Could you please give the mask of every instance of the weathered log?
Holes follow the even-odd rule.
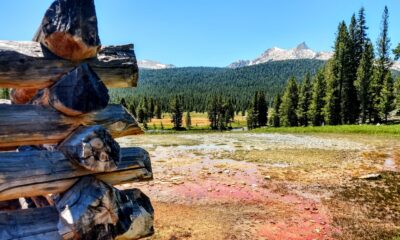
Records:
[[[116,170],[120,160],[120,146],[112,137],[106,129],[100,126],[92,126],[88,127],[80,127],[61,143],[57,148],[60,151],[68,158],[83,167],[91,171],[98,172],[108,172]]]
[[[66,239],[112,239],[116,238],[125,239],[137,239],[151,235],[154,233],[153,225],[154,211],[151,205],[149,198],[137,189],[126,191],[120,191],[92,177],[84,177],[77,182],[73,187],[56,199],[56,206],[60,214],[60,220],[58,224],[59,233]]]
[[[31,103],[37,105],[51,106],[57,110],[68,116],[76,116],[104,109],[108,105],[109,99],[108,90],[104,84],[88,64],[84,63],[79,65],[65,75],[51,87],[42,90],[33,98]]]
[[[59,217],[59,213],[55,207],[46,207],[44,208],[37,208],[20,210],[14,211],[10,211],[0,212],[0,239],[5,240],[16,240],[14,239],[23,240],[63,240],[58,231],[57,224]]]
[[[57,111],[47,107],[32,105],[14,105],[0,104],[0,148],[9,147],[14,147],[28,145],[51,144],[57,144],[66,138],[76,129],[80,126],[101,125],[107,129],[111,134],[115,138],[143,133],[133,116],[129,114],[125,108],[120,105],[110,105],[102,111],[96,112],[75,117],[71,117],[65,116]]]
[[[98,27],[94,0],[55,0],[46,12],[41,24],[36,34],[33,39],[33,41],[39,42],[46,46],[49,50],[58,56],[68,60],[77,61],[83,60],[83,59],[95,57],[100,47],[100,39],[98,35]]]
[[[51,151],[45,151],[3,152],[0,153],[0,201],[12,200],[21,197],[31,197],[50,194],[62,193],[72,186],[80,177],[94,174],[99,179],[111,185],[116,185],[133,182],[148,181],[152,179],[152,172],[149,154],[145,150],[138,148],[121,148],[121,160],[116,171],[108,173],[94,173],[77,165],[72,162],[59,151],[49,152]]]
[[[58,80],[61,76],[79,64],[61,59],[50,52],[38,43],[32,42],[0,41],[0,88],[28,88],[41,89],[49,86]],[[137,63],[132,43],[129,45],[103,47],[96,58],[84,60],[90,65],[107,87],[112,88],[134,87],[137,85],[138,73]]]
[[[1,201],[0,202],[0,211],[5,211],[16,210],[21,209],[21,205],[19,201],[19,199],[9,199],[11,200]]]
[[[89,214],[94,211],[97,218],[92,221],[85,221],[85,223],[96,224],[92,231],[79,239],[86,240],[104,239],[129,240],[136,239],[153,233],[153,209],[149,200],[145,195],[138,190],[128,190],[119,192],[114,189],[108,191],[106,187],[106,196],[102,198],[99,194],[78,199],[73,198],[78,201],[73,203],[69,211],[71,214],[69,219],[81,221],[85,217],[85,213],[77,209],[78,206],[86,207],[86,213]],[[17,239],[26,240],[62,240],[75,235],[77,230],[73,225],[65,224],[69,228],[58,229],[64,225],[59,224],[61,215],[58,211],[56,207],[39,208],[14,211],[0,212],[0,239],[5,240]],[[105,212],[104,205],[109,206],[107,202],[103,205],[99,204],[93,204],[93,209],[87,208],[91,203],[88,198],[95,200],[97,196],[102,203],[108,199],[107,193],[117,200],[111,206],[121,212]],[[118,218],[112,221],[119,221],[114,225],[110,223],[106,228],[94,221],[99,218],[99,213],[104,213],[108,216],[117,216]],[[68,211],[64,210],[64,214],[61,218],[65,221]],[[62,206],[60,200],[59,205],[63,210],[67,208]],[[72,201],[64,201],[64,204],[70,203]],[[105,237],[100,238],[102,233]],[[60,234],[61,230],[64,236]]]

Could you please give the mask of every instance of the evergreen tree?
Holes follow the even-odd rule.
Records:
[[[1,95],[0,98],[3,99],[10,99],[10,92],[8,88],[3,88],[5,89],[0,89],[1,91],[0,90]]]
[[[137,114],[137,119],[139,123],[143,123],[147,122],[147,120],[145,112],[142,106],[140,106]]]
[[[381,113],[383,103],[380,101],[384,99],[383,92],[383,87],[385,83],[385,79],[388,75],[392,63],[390,57],[389,53],[390,47],[390,39],[388,35],[388,21],[389,15],[387,6],[385,6],[382,18],[382,23],[380,36],[377,42],[377,56],[376,69],[373,80],[372,87],[372,93],[373,91],[372,99],[372,103],[371,114],[374,123],[378,123],[381,121],[382,111]]]
[[[210,128],[213,130],[217,130],[218,128],[218,123],[219,105],[218,99],[215,95],[211,101],[210,101],[208,109],[208,116],[210,123]]]
[[[164,126],[162,120],[160,124],[160,129],[163,130],[164,130]]]
[[[382,87],[381,97],[379,109],[380,111],[380,116],[386,123],[388,120],[388,116],[390,112],[394,110],[394,102],[395,98],[394,91],[394,83],[391,72],[389,71],[388,71],[385,77],[383,86]]]
[[[128,106],[126,102],[125,98],[123,98],[120,100],[120,104],[126,108],[127,110],[128,108]]]
[[[343,54],[340,60],[342,74],[340,74],[342,78],[341,110],[341,122],[345,124],[355,124],[359,116],[359,105],[355,83],[357,76],[357,71],[361,57],[362,51],[362,46],[358,46],[359,39],[357,33],[357,21],[354,14],[353,15],[349,26],[348,37],[346,37],[345,32],[341,33],[345,35],[342,37],[343,43]]]
[[[171,116],[172,120],[171,121],[173,124],[173,129],[178,131],[180,130],[184,130],[184,128],[182,126],[182,122],[183,114],[181,98],[179,96],[175,96],[175,97],[171,102],[170,109],[171,107]]]
[[[247,120],[247,126],[249,130],[250,130],[254,129],[258,127],[258,113],[255,112],[253,108],[250,108],[247,113],[247,117],[246,122]]]
[[[191,120],[191,116],[189,110],[186,114],[185,120],[186,126],[187,129],[191,129],[192,124]]]
[[[371,83],[373,78],[374,60],[374,53],[373,46],[371,42],[367,41],[366,43],[365,50],[362,55],[361,61],[357,71],[357,79],[355,83],[358,95],[358,100],[360,104],[360,117],[363,124],[369,119],[371,108],[371,98],[372,94]]]
[[[280,127],[280,116],[279,114],[281,103],[282,102],[280,94],[276,94],[273,101],[273,108],[271,112],[270,119],[270,126],[276,127]]]
[[[366,44],[370,41],[367,36],[367,32],[368,28],[366,25],[366,23],[365,10],[363,6],[359,11],[358,14],[356,32],[355,50],[357,58],[358,65],[361,60],[363,52],[365,51]]]
[[[279,112],[280,118],[280,125],[285,127],[292,126],[298,126],[298,120],[296,112],[297,112],[298,100],[298,87],[296,81],[294,77],[293,77],[291,78],[290,78],[282,98],[282,101]]]
[[[326,82],[323,70],[322,68],[313,79],[312,90],[311,102],[310,106],[309,115],[313,126],[319,126],[323,125],[324,121],[324,111],[326,92]]]
[[[161,104],[157,101],[155,108],[155,115],[156,119],[162,119],[162,108]]]
[[[137,118],[137,115],[135,105],[132,103],[130,106],[129,110],[132,115],[136,118]]]
[[[395,86],[395,96],[396,98],[395,103],[395,107],[396,107],[398,111],[397,112],[398,115],[400,113],[399,109],[400,111],[400,76],[399,76],[396,81]]]
[[[258,116],[258,120],[257,118],[258,126],[265,126],[267,125],[268,117],[268,105],[264,92],[259,92],[257,95],[257,102],[258,110],[257,108]]]
[[[343,122],[347,123],[352,121],[354,117],[352,111],[354,106],[353,97],[351,94],[355,94],[353,89],[355,89],[352,77],[352,66],[350,62],[351,58],[349,43],[349,36],[345,22],[339,24],[337,37],[335,43],[335,49],[333,58],[328,64],[330,69],[327,72],[327,89],[325,113],[326,121],[331,125],[335,125],[342,124]]]
[[[150,101],[148,109],[149,109],[149,114],[148,112],[149,119],[155,118],[154,117],[155,113],[155,103],[153,98],[150,98]]]
[[[305,76],[303,81],[300,87],[299,98],[297,113],[299,124],[301,126],[308,126],[309,118],[309,111],[311,100],[312,95],[311,80],[311,76],[308,72]]]

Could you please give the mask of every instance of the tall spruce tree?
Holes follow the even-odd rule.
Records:
[[[383,103],[381,102],[384,98],[383,94],[383,89],[385,82],[385,78],[387,78],[392,63],[390,57],[389,50],[390,52],[390,39],[388,35],[389,13],[386,5],[382,17],[381,28],[381,32],[377,42],[377,54],[376,69],[372,85],[372,93],[373,91],[372,100],[372,104],[371,113],[374,123],[378,123],[381,122],[383,113],[382,108]]]
[[[326,100],[326,105],[324,110],[325,114],[325,119],[328,124],[332,125],[336,125],[341,124],[341,104],[342,82],[342,66],[341,61],[345,46],[344,41],[344,36],[347,32],[345,23],[343,22],[339,24],[337,36],[335,43],[335,49],[333,58],[327,63],[328,69],[326,72],[327,85]]]
[[[210,124],[210,128],[213,130],[217,130],[218,128],[218,120],[219,108],[219,104],[218,97],[214,96],[209,103],[208,108],[208,116]]]
[[[184,128],[182,126],[183,111],[182,108],[182,101],[180,97],[179,96],[175,96],[171,102],[170,109],[171,107],[171,121],[173,124],[173,129],[178,131],[180,130],[184,130]]]
[[[279,93],[275,95],[273,102],[273,108],[271,112],[271,114],[269,118],[270,126],[276,127],[280,127],[280,117],[279,113],[282,100],[281,101],[281,96]]]
[[[298,105],[297,114],[300,127],[301,126],[308,126],[309,120],[309,111],[311,100],[312,94],[311,81],[311,77],[310,73],[307,73],[304,77],[303,81],[301,84],[299,94],[299,101]]]
[[[324,111],[326,92],[326,83],[325,79],[324,70],[322,69],[317,72],[317,73],[313,80],[312,87],[312,93],[309,114],[313,126],[319,126],[323,125],[324,121]]]
[[[367,32],[368,28],[366,25],[366,21],[365,10],[363,6],[359,11],[358,14],[356,32],[356,37],[355,48],[356,56],[358,57],[357,61],[360,62],[367,43],[368,42],[370,41],[367,35]]]
[[[136,108],[133,102],[130,106],[129,110],[132,115],[136,118],[137,116]]]
[[[265,94],[264,92],[259,92],[258,95],[258,104],[257,102],[258,108],[258,126],[266,126],[268,121],[268,103],[266,99]]]
[[[186,126],[186,128],[190,130],[192,125],[191,116],[189,110],[186,114],[185,120]]]
[[[298,102],[298,87],[296,81],[297,80],[294,77],[290,78],[287,85],[282,98],[282,101],[279,112],[280,118],[280,122],[281,126],[289,127],[298,126],[297,110]]]
[[[360,104],[360,115],[361,123],[365,123],[370,119],[371,103],[371,97],[373,93],[371,87],[371,83],[373,78],[374,60],[374,52],[372,43],[369,41],[367,41],[357,72],[357,79],[355,83],[358,95],[358,100]]]
[[[390,71],[388,71],[385,77],[384,82],[382,88],[380,104],[379,109],[381,115],[380,117],[386,122],[388,121],[388,117],[390,112],[394,110],[395,106],[394,103],[395,99],[394,90],[394,81],[392,75]]]
[[[399,115],[400,113],[400,76],[398,77],[397,78],[395,84],[395,98],[396,96],[395,103],[395,107],[397,110],[397,115]]]

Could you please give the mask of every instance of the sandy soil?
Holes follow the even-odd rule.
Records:
[[[223,133],[225,134],[175,135],[150,135],[120,139],[121,146],[141,146],[151,153],[155,180],[149,183],[123,185],[121,188],[137,187],[143,190],[152,200],[156,213],[155,225],[156,233],[151,239],[305,239],[390,239],[400,232],[400,200],[398,196],[400,192],[397,163],[400,155],[397,151],[397,139],[367,139],[362,136],[322,136],[275,134]],[[371,173],[381,173],[380,180],[360,180],[359,177]]]

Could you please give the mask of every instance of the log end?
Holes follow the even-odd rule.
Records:
[[[64,238],[71,237],[78,239],[117,239],[121,240],[130,239],[137,239],[154,234],[153,222],[154,220],[154,211],[151,205],[149,198],[137,189],[126,191],[120,191],[92,177],[85,177],[80,180],[70,189],[56,200],[56,206],[60,214],[60,219],[58,225],[59,232]],[[80,197],[85,195],[85,198]]]
[[[71,35],[71,34],[63,32],[56,32],[44,38],[42,44],[46,46],[51,52],[60,57],[74,62],[78,62],[87,59],[96,57],[98,52],[102,46],[99,45],[95,46],[91,46],[85,43],[83,39],[79,37]]]
[[[78,0],[65,0],[61,1],[54,1],[45,14],[41,24],[33,40],[41,43],[47,47],[52,52],[59,57],[76,62],[89,58],[95,57],[100,49],[100,39],[98,35],[98,26],[95,7],[94,0],[76,1]]]
[[[108,93],[108,89],[88,64],[84,63],[79,65],[61,78],[58,82],[51,87],[49,91],[49,98],[48,100],[50,105],[59,111],[69,116],[76,116],[104,109],[108,104],[110,98]]]
[[[58,146],[58,150],[62,152],[70,159],[88,170],[96,172],[108,172],[116,170],[120,160],[120,147],[107,130],[100,126],[93,126],[89,127],[80,127]]]
[[[12,89],[10,95],[11,102],[14,104],[25,104],[27,103],[38,93],[38,89],[36,88],[21,88],[17,89]]]

